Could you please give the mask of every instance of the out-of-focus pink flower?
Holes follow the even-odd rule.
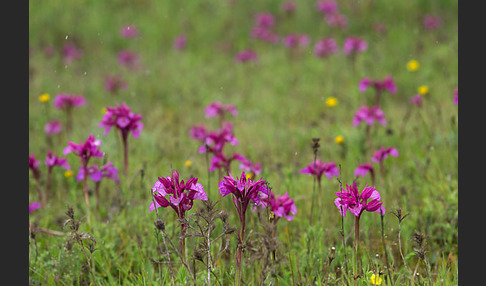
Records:
[[[174,49],[179,50],[184,50],[186,47],[187,43],[187,39],[185,35],[180,35],[176,37],[173,43],[173,45]]]
[[[88,173],[89,178],[94,181],[97,182],[101,181],[102,178],[106,178],[119,182],[118,173],[118,172],[117,168],[113,166],[113,162],[109,162],[100,168],[99,169],[98,165],[93,165],[86,168]],[[77,181],[81,181],[83,180],[85,176],[85,172],[83,168],[81,168],[78,173],[77,176]]]
[[[365,177],[367,173],[371,173],[370,174],[373,178],[374,174],[374,170],[373,166],[369,163],[365,163],[360,165],[355,169],[354,174],[355,178],[356,177],[360,176]]]
[[[70,167],[68,163],[66,158],[61,158],[56,156],[52,154],[52,151],[49,151],[47,157],[46,155],[45,164],[49,169],[51,169],[55,166],[59,166],[67,170],[70,170]]]
[[[84,96],[82,95],[62,94],[57,94],[54,100],[54,107],[58,109],[70,109],[73,107],[80,107],[85,105],[86,104],[86,100]]]
[[[60,122],[56,120],[52,120],[52,121],[47,122],[44,127],[44,129],[45,133],[49,136],[51,136],[60,132],[62,128],[61,124]]]
[[[62,49],[62,51],[61,51],[64,63],[69,63],[79,59],[83,56],[83,52],[81,49],[77,49],[73,43],[67,43]]]
[[[294,13],[296,8],[296,5],[294,1],[284,1],[286,2],[282,2],[281,6],[284,12],[290,15]]]
[[[115,94],[121,89],[125,89],[129,86],[128,85],[122,78],[120,74],[118,74],[113,76],[111,75],[106,75],[105,80],[105,84],[104,86],[107,91],[113,94]]]
[[[222,102],[215,101],[205,108],[206,117],[209,118],[216,116],[222,116],[227,112],[231,113],[233,116],[237,116],[238,112],[235,106],[236,105],[227,105],[220,103]]]
[[[80,142],[79,144],[73,143],[75,142],[68,141],[68,146],[64,148],[63,155],[66,155],[70,153],[74,153],[80,160],[83,166],[87,166],[88,162],[91,157],[103,157],[103,152],[99,151],[99,146],[101,142],[100,140],[96,139],[94,135],[90,134],[85,142]]]
[[[255,15],[255,25],[259,27],[268,28],[272,27],[275,23],[275,19],[273,15],[269,13],[259,13]]]
[[[327,39],[322,39],[317,42],[314,47],[314,53],[317,57],[324,58],[325,58],[332,54],[337,53],[339,49],[337,44],[334,38],[325,38]]]
[[[190,129],[189,134],[190,135],[192,139],[203,141],[205,141],[206,137],[208,133],[205,126],[203,125],[197,125],[199,126],[194,126]]]
[[[372,80],[366,77],[361,80],[358,86],[359,91],[362,92],[366,91],[366,90],[369,86],[373,87],[376,91],[380,92],[384,90],[386,90],[392,94],[396,93],[397,89],[396,85],[393,80],[393,77],[389,76],[388,76],[383,80]]]
[[[247,158],[243,156],[238,154],[239,155],[235,158],[241,162],[241,163],[239,166],[239,168],[253,175],[257,175],[261,173],[261,164],[259,163],[254,163]]]
[[[29,156],[29,168],[32,172],[35,179],[37,180],[40,178],[40,174],[39,167],[40,161],[35,158],[35,154],[33,153],[32,152]]]
[[[417,94],[413,96],[410,100],[410,102],[414,105],[418,106],[418,107],[422,106],[422,98],[420,94]]]
[[[346,38],[343,47],[343,51],[345,55],[355,54],[366,51],[368,47],[368,45],[366,41],[358,37],[351,36]]]
[[[441,18],[438,17],[433,15],[428,14],[423,17],[423,26],[425,30],[430,31],[434,30],[441,26],[442,25],[442,21]]]
[[[41,206],[39,202],[35,201],[36,202],[31,202],[33,203],[29,204],[29,214],[34,211],[40,208]]]
[[[104,135],[108,134],[108,133],[112,127],[116,127],[120,132],[124,141],[125,141],[129,133],[131,132],[134,138],[138,138],[141,130],[143,130],[144,124],[139,120],[143,119],[141,115],[131,112],[130,108],[123,101],[120,106],[112,107],[107,107],[107,113],[103,116],[102,120],[99,125],[100,128],[105,128]]]
[[[310,41],[308,36],[304,34],[290,34],[284,38],[284,45],[289,48],[294,48],[302,46],[308,46]]]
[[[329,26],[333,27],[337,27],[343,29],[347,28],[348,24],[347,18],[344,14],[338,13],[333,13],[325,16],[325,19]]]
[[[257,54],[251,50],[243,50],[235,56],[235,61],[241,63],[258,60],[257,59]]]
[[[128,50],[123,50],[118,53],[118,60],[119,64],[126,67],[130,69],[135,69],[138,67],[139,63],[139,56],[135,52]]]
[[[398,150],[392,147],[384,148],[386,147],[380,147],[380,149],[374,152],[374,154],[372,158],[371,159],[372,162],[380,163],[390,155],[396,157],[398,157]]]
[[[316,161],[310,164],[303,169],[302,169],[300,173],[305,174],[309,174],[315,176],[316,176],[317,180],[320,181],[322,176],[323,175],[324,175],[329,179],[333,178],[332,177],[332,176],[336,176],[336,178],[339,174],[339,170],[334,162],[323,162],[318,159]]]
[[[297,208],[293,199],[290,198],[287,191],[284,195],[276,196],[273,192],[269,192],[269,194],[261,193],[260,196],[262,202],[261,206],[264,207],[268,205],[270,209],[276,217],[275,219],[277,220],[281,217],[287,218],[287,221],[292,221],[297,213]]]
[[[384,127],[387,123],[383,111],[377,106],[370,107],[364,106],[361,107],[361,108],[357,110],[353,119],[353,126],[358,126],[361,122],[365,122],[366,124],[371,125],[376,121],[380,122]]]
[[[454,95],[453,102],[456,106],[458,103],[458,89],[457,87],[454,91]]]
[[[136,26],[132,25],[129,25],[122,27],[120,31],[120,35],[124,38],[135,38],[140,36],[140,31]]]
[[[254,38],[267,42],[274,43],[274,44],[279,42],[280,37],[272,31],[267,27],[261,26],[255,26],[251,31],[250,35]]]
[[[325,15],[330,15],[336,13],[338,10],[338,6],[337,2],[333,1],[329,1],[323,0],[325,1],[320,1],[316,3],[316,7],[318,11]]]

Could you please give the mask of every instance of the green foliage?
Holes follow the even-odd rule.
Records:
[[[288,191],[299,209],[293,221],[279,220],[277,235],[280,244],[276,260],[268,267],[276,273],[260,273],[265,263],[263,259],[244,265],[243,280],[253,285],[276,280],[282,285],[304,284],[315,280],[315,286],[353,284],[354,218],[350,213],[344,218],[344,249],[341,234],[341,218],[333,202],[340,185],[336,179],[323,178],[322,191],[316,195],[314,224],[309,223],[313,178],[299,172],[315,158],[311,146],[311,138],[320,137],[319,159],[341,165],[340,180],[345,184],[354,182],[354,167],[367,161],[379,146],[395,146],[400,156],[385,160],[383,177],[377,165],[375,183],[387,211],[384,218],[386,248],[395,285],[407,284],[417,264],[421,279],[416,285],[426,284],[429,278],[442,285],[457,285],[458,199],[457,149],[458,145],[457,107],[452,103],[453,91],[458,85],[457,1],[339,1],[340,10],[348,19],[348,29],[331,28],[315,8],[315,2],[297,2],[297,9],[291,18],[280,9],[281,1],[135,1],[51,0],[29,2],[30,79],[29,84],[29,152],[34,152],[41,163],[42,186],[46,172],[43,160],[49,149],[60,156],[68,141],[81,142],[91,133],[101,140],[101,149],[120,171],[120,184],[107,180],[101,181],[99,209],[93,195],[89,212],[84,202],[81,183],[75,179],[79,166],[78,157],[66,156],[74,173],[73,177],[65,178],[61,169],[53,169],[53,187],[49,205],[30,214],[31,224],[61,232],[68,204],[82,219],[81,230],[96,238],[98,249],[92,255],[96,280],[103,285],[163,285],[171,283],[171,274],[176,285],[190,283],[189,274],[168,242],[166,247],[154,226],[156,212],[148,213],[152,185],[158,177],[169,175],[172,168],[179,170],[183,178],[198,177],[213,201],[219,199],[217,171],[208,175],[205,154],[197,153],[200,143],[191,139],[188,133],[192,125],[205,124],[210,130],[218,127],[217,119],[205,117],[204,108],[213,101],[236,105],[239,115],[226,119],[232,122],[239,146],[227,146],[227,153],[238,152],[262,164],[262,176],[278,195]],[[29,244],[29,272],[31,285],[86,285],[92,283],[85,258],[78,248],[65,248],[66,238],[38,231]],[[358,83],[362,78],[381,79],[391,74],[399,89],[395,95],[383,94],[381,101],[388,123],[386,127],[376,125],[371,129],[372,150],[365,149],[365,126],[352,127],[352,118],[357,108],[373,100],[373,91],[358,92]],[[381,271],[390,286],[385,266],[379,213],[365,213],[361,219],[360,274],[358,285],[369,285],[370,272]],[[122,101],[143,117],[144,129],[138,139],[129,138],[129,175],[123,176],[122,140],[114,129],[105,136],[99,126],[103,107],[119,105]],[[291,58],[284,45],[264,43],[250,37],[255,13],[269,12],[276,16],[275,32],[280,35],[305,32],[312,39],[309,47],[295,58]],[[53,119],[65,121],[64,112],[53,108],[52,101],[57,93],[84,94],[89,105],[73,110],[73,132],[54,135],[49,143],[43,129],[46,122]],[[313,45],[319,38],[334,37],[341,48],[346,36],[360,36],[368,42],[369,48],[353,62],[342,53],[323,59],[313,56]],[[229,249],[213,262],[212,284],[234,284],[236,233],[227,237],[230,242]],[[178,245],[179,223],[171,209],[158,209],[169,239]],[[127,48],[140,54],[142,69],[131,71],[117,64],[117,52]],[[428,277],[426,268],[414,251],[413,235],[416,230],[426,234],[426,259],[431,265],[432,277]],[[106,74],[122,74],[129,87],[113,95],[103,89]],[[83,58],[69,64],[63,63],[60,51],[68,41],[83,49]],[[260,58],[256,63],[238,64],[233,61],[236,53],[247,48],[255,50]],[[442,17],[442,25],[435,31],[424,31],[421,20],[426,13]],[[401,222],[401,242],[406,268],[398,250],[398,221],[390,212],[398,208],[411,214]],[[430,87],[421,108],[410,105],[409,100],[422,84]],[[228,211],[230,225],[238,226],[239,222],[230,198],[224,198],[217,207]],[[130,23],[141,30],[141,38],[124,39],[118,34],[121,27]],[[264,232],[255,211],[248,210],[247,229],[257,233]],[[200,237],[186,238],[187,263],[193,268],[192,251],[202,241]],[[171,43],[179,33],[188,36],[188,46],[183,52],[174,50]],[[207,267],[196,260],[196,281],[203,286],[207,278]],[[39,200],[35,180],[29,177],[29,201]],[[406,63],[412,59],[419,60],[420,68],[414,72],[406,70]],[[388,32],[380,34],[373,29],[377,22],[385,24]],[[55,49],[53,57],[46,57],[42,50],[51,44]],[[325,100],[332,96],[339,101],[335,107],[326,107]],[[47,103],[39,102],[38,95],[49,93],[52,99]],[[369,176],[357,178],[360,187],[372,182]],[[335,257],[330,266],[328,257],[331,247],[335,247]],[[219,239],[213,246],[213,256],[223,245]],[[337,135],[343,135],[344,145],[333,142]],[[235,162],[230,169],[234,175],[241,171]],[[104,159],[95,157],[92,162],[101,165]],[[184,166],[185,160],[193,162],[190,168]],[[169,248],[170,256],[165,255],[165,247]]]

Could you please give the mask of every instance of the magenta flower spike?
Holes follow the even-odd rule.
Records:
[[[232,194],[232,199],[239,216],[240,222],[240,228],[238,231],[238,250],[236,256],[237,271],[236,280],[241,281],[242,251],[242,248],[245,232],[247,206],[251,203],[257,206],[264,203],[260,198],[262,194],[268,195],[269,191],[266,185],[266,181],[261,178],[256,181],[249,179],[248,180],[244,171],[243,171],[240,177],[233,177],[228,171],[228,176],[224,176],[222,181],[218,185],[220,193],[222,197]]]
[[[318,159],[313,163],[309,164],[308,166],[303,169],[302,169],[300,173],[305,174],[309,174],[315,176],[317,179],[318,183],[320,183],[322,176],[323,175],[324,175],[329,179],[331,179],[333,175],[334,176],[338,177],[339,173],[339,170],[334,162],[323,162]]]
[[[348,24],[347,18],[344,14],[338,13],[331,13],[333,14],[325,15],[325,20],[329,26],[338,28],[343,29],[347,28]]]
[[[365,92],[370,86],[374,88],[375,90],[375,101],[374,105],[379,105],[379,100],[381,95],[383,91],[387,91],[391,94],[395,94],[397,92],[397,88],[391,76],[387,76],[384,80],[372,80],[366,77],[361,80],[358,86],[359,91],[361,92]]]
[[[359,165],[354,171],[354,176],[357,177],[359,176],[364,177],[369,173],[371,177],[372,181],[372,184],[374,184],[375,177],[374,176],[374,169],[371,163],[366,163]]]
[[[454,105],[458,105],[458,89],[457,87],[454,91],[454,96],[453,101]]]
[[[186,232],[187,226],[185,222],[185,217],[186,211],[189,211],[193,205],[193,201],[197,199],[202,200],[209,200],[201,184],[197,182],[199,178],[191,178],[185,182],[183,180],[179,181],[179,173],[173,169],[172,173],[172,177],[159,177],[152,189],[154,202],[149,205],[149,212],[161,207],[165,208],[170,207],[176,212],[179,219],[181,228],[180,235],[180,244],[182,255],[184,258],[185,248],[185,238],[183,238]]]
[[[325,0],[324,1],[320,1],[316,3],[316,7],[318,11],[322,13],[324,15],[329,15],[338,12],[338,6],[337,2],[333,1]]]
[[[233,160],[237,160],[242,156],[237,153],[230,157],[225,156],[222,152],[218,152],[220,153],[215,153],[213,157],[211,159],[211,164],[209,169],[209,173],[217,169],[219,170],[223,170],[227,172],[230,170],[230,166]]]
[[[233,125],[229,122],[224,122],[223,127],[218,130],[207,133],[204,144],[199,150],[200,153],[208,152],[216,154],[221,153],[226,143],[233,145],[238,145],[239,142],[233,133]],[[206,145],[210,148],[206,151]]]
[[[93,165],[88,167],[87,170],[88,175],[91,180],[97,182],[101,181],[103,177],[104,178],[110,179],[116,182],[119,182],[118,173],[118,172],[117,168],[113,166],[113,162],[108,162],[108,163],[101,167],[101,168],[97,165]],[[81,181],[84,180],[85,176],[85,171],[82,169],[80,169],[77,175],[77,181]]]
[[[46,192],[46,202],[50,195],[51,183],[52,169],[56,166],[62,167],[63,168],[70,171],[70,167],[68,163],[66,158],[61,158],[54,155],[53,155],[51,151],[49,151],[44,162],[48,169],[47,173]]]
[[[336,192],[337,197],[334,202],[340,213],[344,218],[348,209],[353,215],[355,215],[358,219],[364,211],[372,212],[385,213],[385,208],[382,206],[381,197],[378,191],[373,187],[366,185],[360,195],[356,182],[354,182],[352,186],[346,185],[346,189],[342,189],[342,192]]]
[[[380,164],[390,155],[396,157],[398,157],[398,150],[392,147],[387,148],[381,147],[379,150],[375,151],[373,156],[371,159],[372,162],[380,163]]]
[[[140,31],[136,26],[132,25],[128,25],[123,27],[120,29],[120,35],[124,38],[126,39],[139,37],[141,33],[140,32]]]
[[[205,108],[205,113],[207,118],[209,118],[217,116],[220,118],[220,124],[222,125],[224,118],[225,113],[230,113],[234,116],[238,116],[238,112],[235,106],[236,105],[227,105],[220,103],[222,102],[215,101]]]
[[[253,38],[261,40],[265,42],[267,42],[275,44],[279,42],[280,38],[277,34],[276,34],[269,28],[262,26],[257,26],[253,27],[249,35]]]
[[[309,45],[310,41],[308,36],[304,34],[290,34],[284,38],[283,42],[285,46],[289,48],[293,48],[304,47]]]
[[[77,144],[70,141],[68,142],[68,146],[64,148],[63,154],[66,155],[70,153],[74,153],[80,160],[84,173],[88,173],[87,169],[89,161],[92,157],[103,157],[103,153],[99,150],[99,146],[101,141],[95,138],[95,136],[90,134],[85,142],[81,142]],[[88,207],[89,205],[89,201],[87,183],[87,176],[84,179],[84,191],[85,201]]]
[[[194,126],[190,129],[189,134],[190,135],[192,139],[199,140],[205,142],[208,132],[206,129],[204,125],[196,125],[198,126]]]
[[[180,51],[185,49],[187,45],[187,39],[185,35],[180,35],[176,37],[173,43],[173,48]]]
[[[42,206],[41,205],[39,202],[35,201],[30,204],[29,205],[29,214],[38,209]]]
[[[105,82],[104,86],[105,90],[111,93],[112,94],[117,94],[120,89],[124,90],[127,89],[128,85],[122,78],[120,74],[116,74],[118,75],[106,75],[105,78]]]
[[[95,164],[84,169],[80,169],[76,177],[77,181],[81,181],[88,177],[95,182],[95,194],[97,201],[97,207],[99,207],[100,197],[99,189],[100,189],[101,180],[104,178],[110,179],[118,183],[120,182],[118,176],[118,172],[117,168],[113,166],[113,162],[109,162],[100,168]]]
[[[90,134],[84,143],[80,142],[79,144],[69,141],[68,146],[64,148],[63,154],[66,155],[70,153],[74,153],[80,160],[83,165],[87,165],[91,157],[103,157],[103,153],[99,150],[99,146],[101,142],[99,139],[95,139],[94,135]]]
[[[34,153],[30,153],[29,158],[29,168],[31,171],[33,175],[38,193],[39,193],[39,198],[41,202],[42,205],[45,206],[47,202],[46,197],[43,190],[40,185],[40,171],[39,169],[40,161],[35,158],[35,154]]]
[[[243,63],[257,60],[257,54],[251,50],[244,50],[240,52],[235,56],[235,61],[239,63]]]
[[[260,174],[262,172],[260,163],[254,163],[245,157],[241,155],[237,154],[237,156],[235,159],[240,161],[241,163],[239,166],[239,168],[247,172],[253,176],[256,175]]]
[[[68,163],[66,158],[61,158],[56,156],[52,154],[52,151],[49,151],[47,156],[45,160],[45,164],[48,168],[48,170],[49,170],[56,166],[59,166],[67,170],[70,170],[70,167]]]
[[[99,125],[100,128],[105,128],[104,135],[108,134],[112,127],[116,127],[120,132],[122,139],[124,147],[124,172],[126,176],[128,172],[128,147],[127,142],[128,136],[131,132],[133,138],[139,138],[140,133],[144,126],[142,122],[140,122],[142,116],[138,114],[131,112],[130,108],[123,101],[120,106],[112,107],[106,107],[107,111]]]
[[[410,103],[416,106],[421,107],[422,105],[422,96],[419,94],[418,94],[414,95],[414,96],[410,98]]]
[[[64,63],[67,64],[79,59],[83,56],[83,52],[81,49],[77,49],[73,43],[68,43],[62,48],[61,52],[63,60]]]
[[[257,13],[255,16],[254,21],[255,19],[255,25],[259,27],[268,28],[273,27],[275,23],[275,19],[273,15],[270,13]]]
[[[329,55],[337,53],[339,49],[337,44],[335,40],[332,38],[325,38],[327,39],[322,39],[317,42],[314,47],[314,53],[317,57],[322,58],[327,58]]]
[[[40,176],[40,175],[39,167],[40,161],[35,158],[35,154],[33,153],[32,152],[29,156],[29,169],[31,170],[35,180],[39,180]]]
[[[355,169],[354,174],[355,178],[356,177],[360,176],[365,177],[367,173],[370,173],[373,177],[374,170],[373,166],[369,163],[365,163],[360,165]]]
[[[361,107],[361,108],[357,110],[353,119],[353,126],[358,126],[361,122],[365,122],[366,124],[370,126],[376,121],[380,123],[381,125],[385,126],[387,123],[385,116],[382,110],[377,106],[370,107],[364,106]]]
[[[84,96],[83,95],[61,94],[57,94],[54,100],[54,107],[57,109],[63,110],[66,114],[66,130],[69,134],[72,130],[72,112],[73,108],[77,108],[86,105],[86,100]]]
[[[129,69],[133,70],[139,67],[139,55],[132,51],[128,50],[123,50],[118,53],[117,58],[118,56],[118,63],[123,66],[128,68]]]
[[[61,132],[62,128],[62,126],[60,122],[56,120],[52,120],[52,121],[47,122],[44,127],[44,132],[45,130],[46,135],[51,136],[60,132]]]
[[[286,2],[282,2],[281,7],[284,12],[288,15],[293,15],[291,14],[295,13],[296,7],[296,5],[294,1],[284,1]]]
[[[334,202],[340,213],[344,218],[348,209],[355,217],[355,252],[358,248],[359,236],[359,219],[364,211],[381,213],[380,214],[385,215],[385,209],[381,201],[380,203],[381,197],[378,191],[376,191],[375,187],[370,187],[366,185],[360,195],[357,185],[355,180],[352,186],[346,185],[346,189],[341,188],[341,192],[336,192],[337,197]]]
[[[84,96],[82,95],[62,94],[57,94],[54,100],[54,107],[58,109],[62,109],[64,110],[69,109],[75,107],[80,107],[85,105],[86,104],[86,100]]]
[[[433,15],[428,14],[423,17],[423,25],[424,29],[428,31],[432,31],[436,29],[442,25],[442,21],[441,18],[438,17]]]
[[[297,208],[293,199],[290,198],[287,191],[284,195],[276,196],[272,191],[268,196],[264,194],[261,195],[262,203],[262,207],[263,204],[267,205],[275,216],[274,223],[276,224],[279,218],[284,217],[288,221],[292,221],[297,213]]]
[[[343,47],[343,53],[346,55],[355,55],[362,52],[366,51],[368,47],[368,43],[364,40],[358,37],[351,36],[346,38]]]

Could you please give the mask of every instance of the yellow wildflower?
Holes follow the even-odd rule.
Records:
[[[327,98],[325,102],[328,107],[333,107],[337,105],[338,101],[335,97],[331,97]]]
[[[374,285],[381,285],[382,283],[382,278],[378,275],[372,274],[372,276],[370,278],[370,283],[372,283]]]
[[[429,90],[428,86],[427,85],[423,85],[418,88],[418,92],[420,95],[424,95],[428,94]]]
[[[73,176],[73,172],[74,171],[68,170],[64,172],[64,177],[68,178]]]
[[[46,93],[43,94],[39,96],[39,101],[44,103],[48,101],[49,101],[50,97],[50,95]]]
[[[339,144],[342,144],[344,141],[344,137],[342,135],[338,135],[340,136],[335,137],[335,142]]]
[[[418,70],[419,66],[420,66],[418,61],[414,60],[410,60],[407,64],[407,69],[410,71],[414,71]]]
[[[253,175],[251,173],[247,173],[249,174],[246,174],[246,179],[248,180],[252,179]]]
[[[187,159],[184,163],[185,166],[189,168],[190,167],[192,166],[192,161],[188,160]]]

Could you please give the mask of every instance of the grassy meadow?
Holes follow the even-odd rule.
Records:
[[[225,114],[224,120],[232,123],[237,145],[226,144],[224,151],[227,157],[236,152],[261,165],[261,173],[253,175],[252,180],[263,178],[276,196],[288,192],[298,210],[291,222],[281,217],[273,230],[275,217],[269,209],[255,210],[250,205],[246,214],[246,235],[243,245],[242,285],[458,285],[458,105],[454,103],[454,92],[458,87],[458,2],[453,0],[433,1],[418,0],[404,1],[337,1],[339,13],[347,19],[345,26],[332,26],[317,8],[318,1],[294,1],[295,10],[284,11],[283,1],[208,1],[137,1],[50,0],[29,2],[29,151],[38,161],[39,179],[29,170],[29,203],[40,202],[39,189],[46,191],[48,171],[44,161],[49,151],[67,160],[72,174],[59,167],[51,168],[48,203],[29,213],[29,283],[33,285],[237,285],[235,258],[238,247],[239,217],[230,195],[222,197],[218,186],[225,172],[207,171],[212,155],[199,152],[202,143],[192,138],[189,132],[193,126],[204,125],[209,131],[220,128],[219,118],[206,116],[204,109],[214,101],[236,106],[238,115]],[[154,183],[161,177],[171,176],[173,170],[178,170],[181,179],[198,178],[214,208],[212,214],[202,200],[196,200],[186,214],[189,226],[182,260],[179,245],[180,220],[172,209],[161,207],[149,213]],[[98,183],[88,178],[89,205],[85,202],[83,182],[76,179],[82,163],[74,154],[62,154],[68,142],[83,143],[90,134],[101,141],[99,148],[104,157],[91,157],[89,164],[102,165],[110,161],[118,170],[119,182],[104,178]],[[355,215],[348,211],[343,218],[335,204],[336,192],[355,181],[361,192],[366,184],[377,187],[386,213],[364,212],[359,221],[359,248],[355,248]],[[123,102],[142,117],[143,128],[138,138],[128,135],[128,173],[124,174],[124,143],[116,127],[107,134],[99,126],[107,107],[119,106]],[[359,107],[374,105],[376,93],[372,86],[363,91],[358,90],[362,79],[381,80],[391,75],[397,92],[382,91],[379,105],[386,119],[386,126],[375,121],[368,129],[364,121],[354,127],[353,119]],[[329,179],[323,175],[319,190],[313,176],[300,172],[316,159],[337,164],[340,174]],[[72,109],[72,131],[66,128],[67,114],[53,105],[57,94],[83,95],[87,104]],[[258,13],[270,13],[275,21],[269,29],[280,38],[277,43],[251,36]],[[352,57],[343,53],[343,44],[350,35],[367,41],[367,49]],[[314,50],[317,41],[333,37],[340,50],[326,57],[317,57]],[[308,35],[309,43],[293,49],[283,45],[283,39],[291,33]],[[126,88],[111,92],[105,88],[106,76],[119,74],[127,84]],[[398,156],[390,156],[378,164],[369,160],[381,146],[396,148]],[[126,49],[139,55],[137,67],[120,64],[118,54]],[[373,185],[371,175],[355,176],[355,168],[367,161],[374,167]],[[237,62],[234,57],[243,50],[252,50],[258,56],[255,61]],[[66,59],[62,50],[69,43],[83,52],[79,58]],[[58,120],[63,127],[59,133],[48,135],[43,128],[51,120]],[[204,250],[205,237],[196,235],[202,229],[211,229],[210,260]],[[123,37],[119,31],[128,24],[138,28],[139,36]],[[431,15],[441,20],[437,26],[426,28],[424,18]],[[174,48],[174,41],[180,34],[187,38],[186,47]],[[242,173],[237,160],[230,165],[231,174],[239,177]],[[417,69],[406,68],[412,59],[420,63]],[[410,99],[422,92],[420,104],[413,104]],[[163,231],[154,224],[158,218],[164,221]],[[313,138],[319,138],[319,148],[313,149]],[[215,221],[204,226],[208,216]]]

